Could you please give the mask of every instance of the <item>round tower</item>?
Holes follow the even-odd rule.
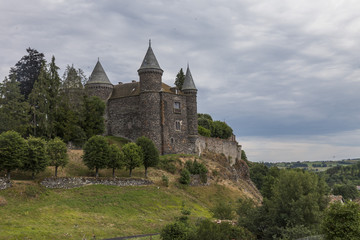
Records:
[[[149,40],[149,45],[148,49],[141,66],[138,71],[140,84],[140,104],[139,106],[141,114],[140,116],[142,121],[142,135],[147,137],[153,141],[157,147],[161,154],[162,152],[162,138],[161,115],[161,98],[160,94],[162,83],[162,77],[163,71],[160,67],[151,47],[151,43]]]
[[[187,120],[188,124],[188,139],[192,149],[195,153],[195,143],[197,139],[198,135],[198,128],[197,107],[197,89],[196,89],[188,64],[184,82],[182,88],[182,90],[186,97]]]
[[[99,58],[94,69],[93,70],[89,79],[85,85],[85,89],[86,89],[88,95],[92,96],[96,96],[103,100],[105,102],[107,101],[111,94],[113,90],[113,85],[108,78],[99,60]]]

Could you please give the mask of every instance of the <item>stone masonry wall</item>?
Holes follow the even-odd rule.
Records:
[[[214,152],[220,154],[224,154],[230,163],[230,165],[235,165],[236,161],[241,159],[241,145],[240,145],[235,141],[230,141],[225,139],[213,138],[206,137],[202,136],[199,136],[196,142],[197,153],[200,155],[204,152],[207,151]]]
[[[138,179],[130,178],[132,179],[114,178],[108,178],[104,179],[100,178],[88,178],[80,177],[75,178],[65,177],[63,178],[47,178],[42,181],[41,184],[47,188],[55,188],[68,189],[85,186],[88,185],[95,185],[102,184],[100,185],[122,186],[140,186],[149,185],[153,184],[153,182],[149,180],[143,179]]]

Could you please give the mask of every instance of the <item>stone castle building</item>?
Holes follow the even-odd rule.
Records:
[[[185,80],[181,91],[176,87],[172,87],[162,82],[162,77],[163,71],[160,66],[151,47],[151,42],[149,42],[149,46],[140,68],[138,69],[139,81],[135,81],[113,85],[108,78],[99,60],[98,61],[85,87],[90,95],[95,95],[102,99],[106,104],[106,114],[105,118],[106,126],[106,133],[110,135],[123,137],[133,141],[142,136],[150,138],[155,144],[161,154],[182,153],[196,153],[196,142],[198,138],[197,109],[197,91],[188,65]]]

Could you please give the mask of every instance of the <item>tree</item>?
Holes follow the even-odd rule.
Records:
[[[21,168],[23,163],[25,154],[27,150],[27,145],[26,140],[21,137],[20,134],[14,131],[8,131],[0,134],[0,168],[6,170],[7,178],[10,179],[11,177],[11,171]]]
[[[81,126],[85,133],[87,137],[88,138],[93,137],[91,136],[102,134],[104,131],[105,127],[104,123],[105,103],[99,98],[95,96],[87,97],[89,96],[84,96],[83,102],[82,119]]]
[[[203,127],[199,125],[198,128],[198,134],[202,136],[209,137],[211,137],[211,132],[210,130]]]
[[[150,167],[156,167],[159,162],[159,153],[153,141],[146,137],[142,136],[143,137],[138,138],[136,142],[137,145],[141,147],[142,151],[143,160],[143,164],[145,168],[145,177],[147,177],[147,169]]]
[[[232,135],[233,131],[225,122],[218,121],[214,121],[212,124],[211,129],[211,137],[226,139],[227,139]]]
[[[65,167],[68,162],[67,148],[66,145],[60,138],[56,137],[55,139],[50,140],[47,144],[47,152],[50,162],[49,166],[54,166],[55,168],[55,177],[57,177],[57,171],[59,166],[64,167]]]
[[[358,239],[360,235],[360,207],[358,203],[352,202],[346,202],[343,206],[340,202],[332,203],[325,213],[324,220],[322,226],[322,230],[326,240],[331,240],[335,239],[342,240],[349,240]]]
[[[49,163],[46,151],[46,143],[43,139],[30,136],[27,140],[28,145],[27,150],[26,159],[25,157],[24,163],[22,167],[23,170],[30,171],[32,172],[32,178],[34,179],[36,174],[45,170]]]
[[[84,151],[83,160],[86,166],[91,170],[95,169],[96,175],[97,178],[98,176],[98,170],[107,167],[109,160],[109,145],[104,136],[93,136],[85,143],[84,147]]]
[[[181,90],[185,79],[185,77],[182,67],[176,76],[175,84],[179,90]]]
[[[191,178],[189,170],[187,170],[186,168],[181,170],[179,182],[182,184],[186,185],[190,184]]]
[[[213,217],[217,219],[225,220],[225,219],[229,220],[233,219],[233,210],[230,203],[226,203],[223,201],[219,201],[216,205],[212,210],[213,214]]]
[[[124,154],[125,164],[126,167],[129,171],[129,175],[131,178],[132,174],[132,170],[135,168],[140,166],[142,162],[142,148],[134,143],[128,143],[124,145],[122,149]]]
[[[344,199],[348,200],[352,200],[356,199],[359,195],[358,191],[355,185],[347,184],[345,185],[335,185],[333,189],[333,194],[336,195],[342,195]]]
[[[112,168],[112,176],[115,177],[115,169],[121,169],[124,165],[124,154],[119,147],[114,144],[111,144],[109,148],[109,157],[108,168]]]
[[[246,154],[244,150],[241,150],[241,159],[244,160],[248,165],[249,162]]]
[[[18,132],[22,135],[25,135],[28,127],[29,117],[29,104],[25,101],[24,96],[20,93],[19,84],[16,80],[13,74],[10,79],[6,78],[5,79],[2,84],[0,82],[0,133],[6,131],[13,130]]]
[[[20,91],[23,96],[27,99],[32,90],[34,84],[40,74],[41,66],[45,63],[44,54],[40,53],[36,50],[31,48],[27,48],[28,55],[23,56],[15,65],[15,67],[11,68],[10,72],[10,76],[14,75],[16,77],[16,81],[20,83]]]

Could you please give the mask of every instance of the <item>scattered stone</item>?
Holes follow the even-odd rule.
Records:
[[[154,183],[150,180],[144,179],[128,178],[96,178],[74,177],[64,177],[62,178],[47,178],[43,180],[40,184],[47,188],[55,188],[68,189],[90,185],[96,185],[101,184],[99,185],[121,186],[139,186],[150,185]]]
[[[5,178],[0,178],[0,190],[1,190],[11,187],[11,181],[9,179]]]

